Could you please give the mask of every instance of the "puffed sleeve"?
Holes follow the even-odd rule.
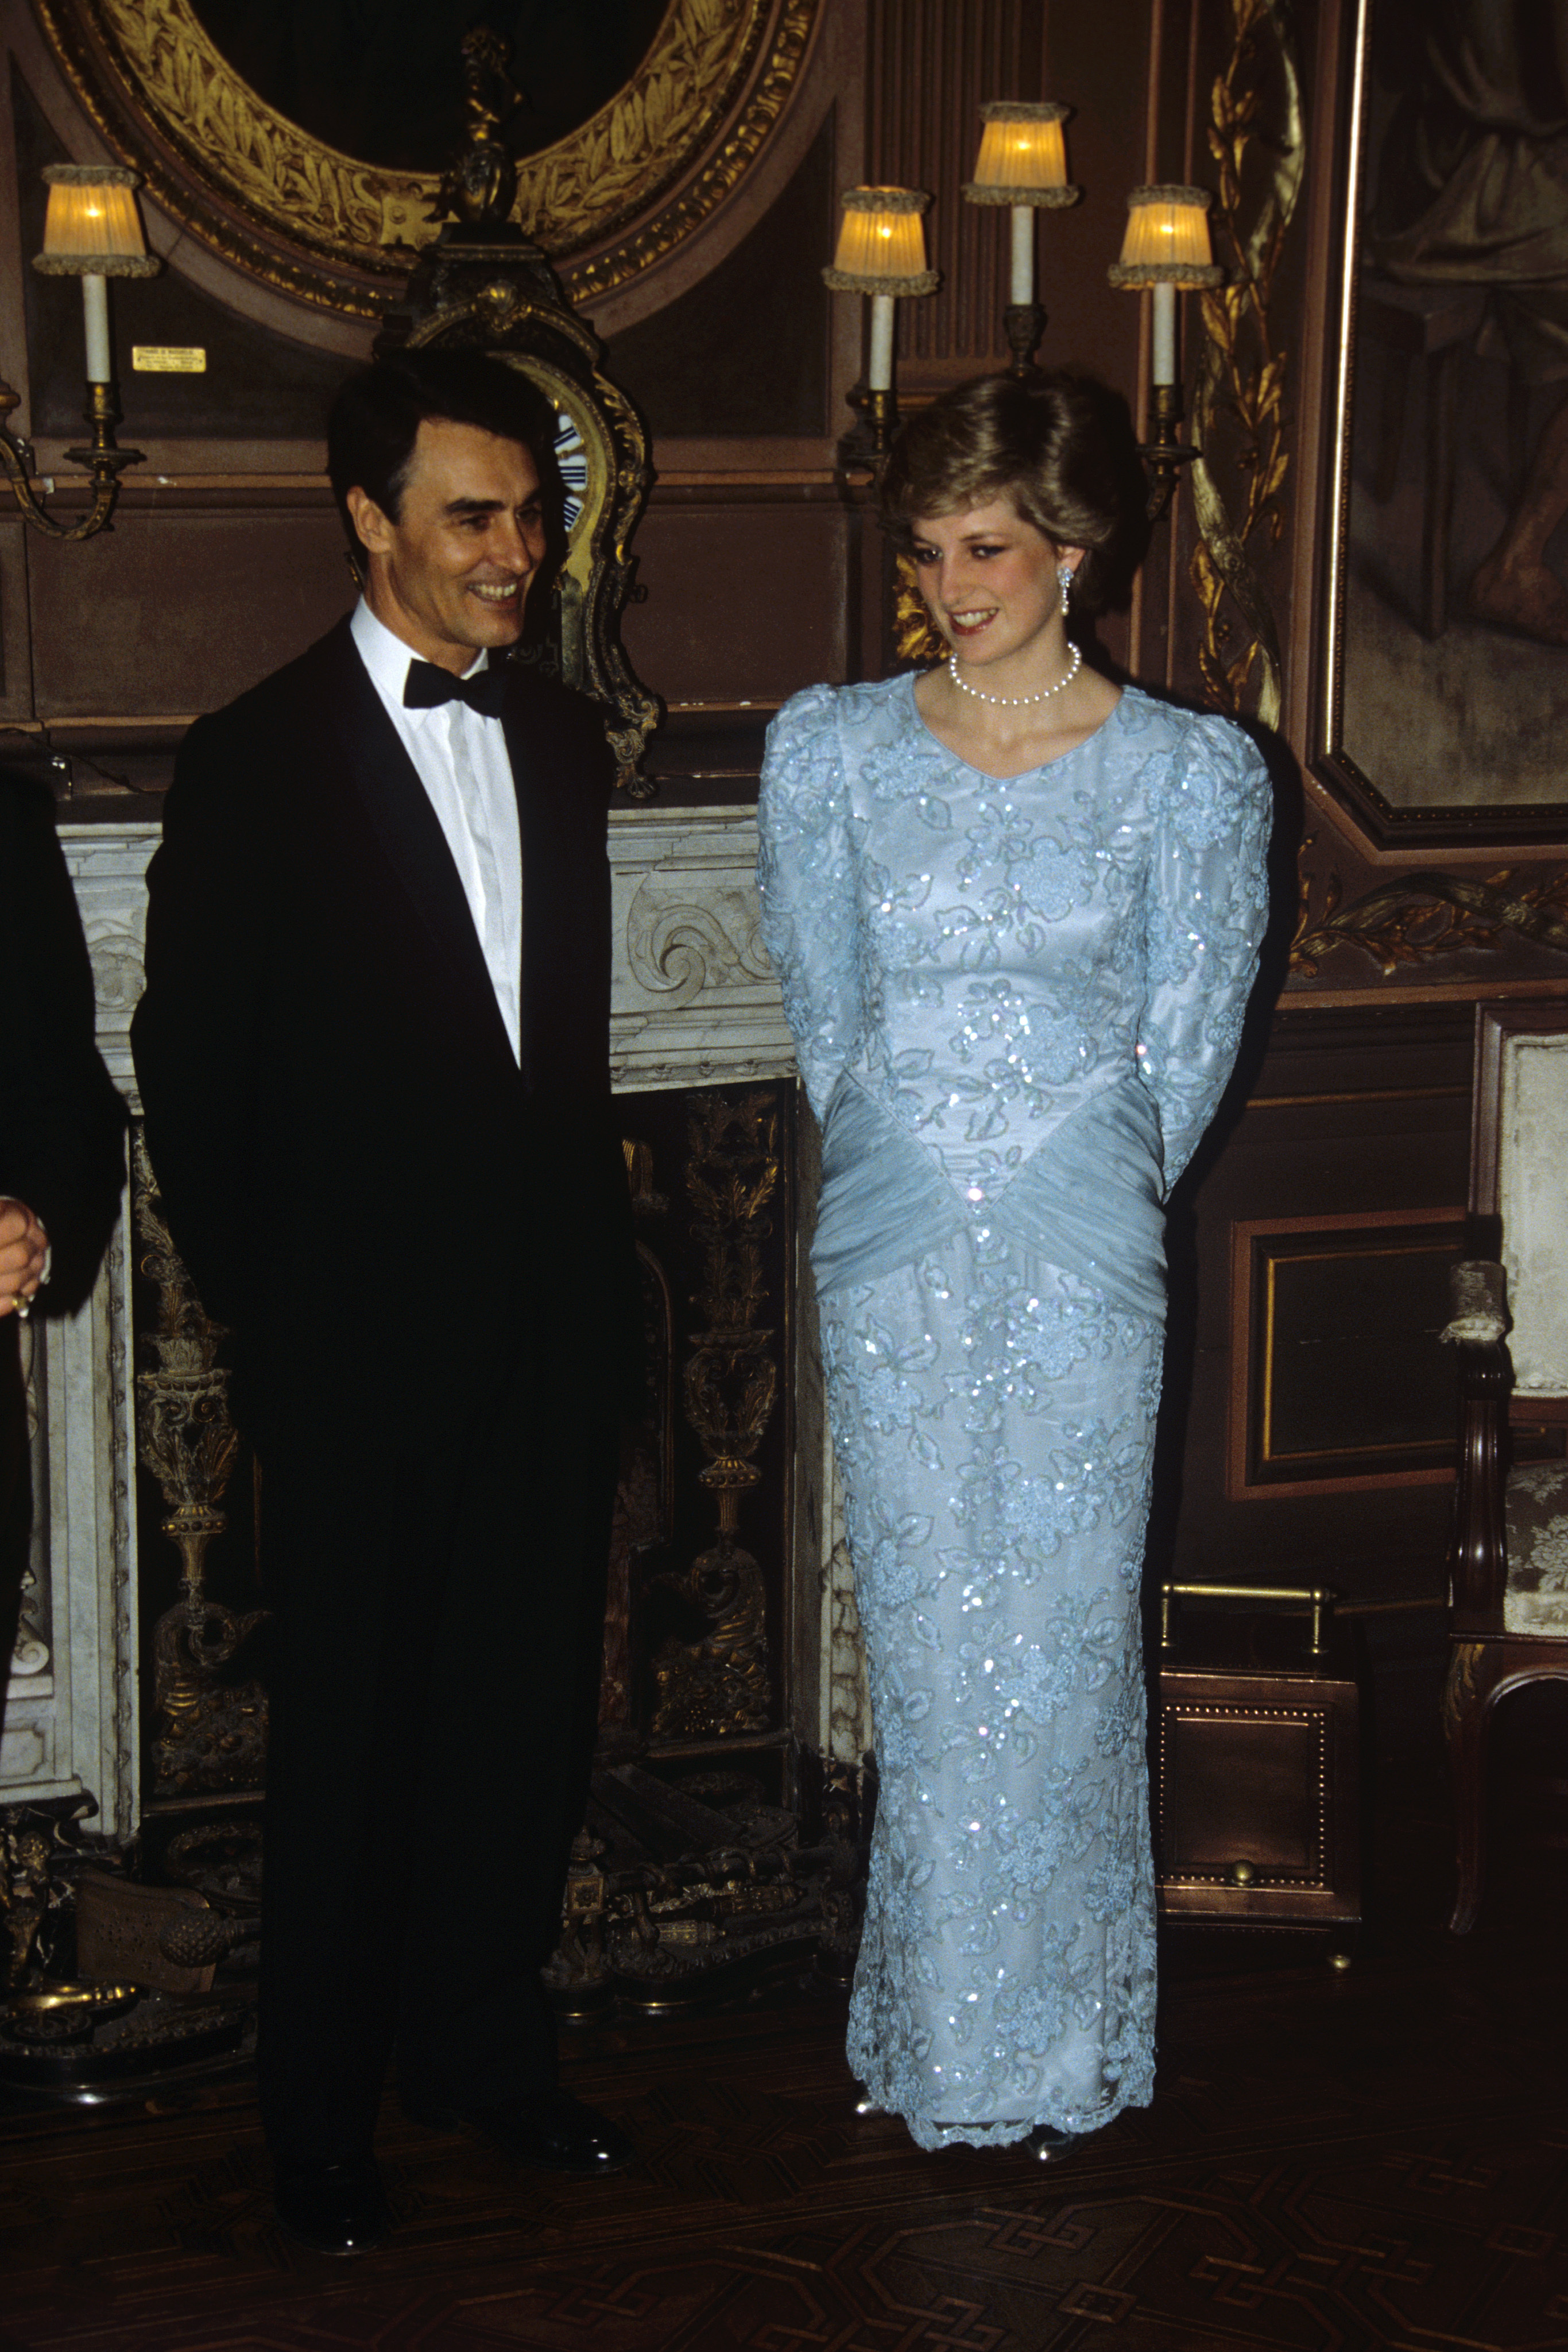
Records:
[[[860,1034],[862,1016],[857,955],[857,918],[847,790],[833,688],[817,686],[795,696],[782,708],[768,730],[758,802],[759,853],[758,873],[763,939],[781,987],[784,1006],[807,1096],[819,1120],[824,1119],[833,1086]]]
[[[1222,718],[1205,716],[1186,719],[1181,745],[1160,794],[1148,886],[1145,940],[1148,992],[1139,1029],[1138,1067],[1160,1108],[1166,1191],[1175,1184],[1217,1108],[1234,1063],[1269,910],[1266,861],[1273,800],[1267,770],[1247,734]]]

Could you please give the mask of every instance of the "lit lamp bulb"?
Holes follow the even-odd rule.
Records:
[[[147,254],[134,194],[139,174],[124,167],[69,164],[47,166],[42,175],[49,190],[43,251],[33,266],[45,275],[79,277],[82,283],[88,383],[109,384],[114,377],[106,283],[109,277],[148,277],[158,272],[159,261]]]
[[[927,267],[922,217],[932,200],[925,192],[892,187],[858,187],[843,192],[843,215],[833,264],[821,271],[824,282],[831,291],[859,294],[871,299],[871,328],[866,382],[873,450],[879,454],[889,445],[894,412],[892,395],[894,306],[898,297],[923,297],[936,292],[940,274]]]
[[[1046,321],[1035,300],[1035,211],[1065,207],[1079,201],[1082,191],[1068,183],[1063,126],[1071,110],[1055,102],[988,101],[981,104],[982,137],[973,181],[963,185],[965,200],[978,205],[1009,206],[1011,216],[1009,292],[1011,317],[1005,320],[1017,373],[1027,372]]]
[[[1210,200],[1207,192],[1197,187],[1156,185],[1135,189],[1128,196],[1129,215],[1121,257],[1108,271],[1111,285],[1139,292],[1152,290],[1153,321],[1151,380],[1152,440],[1143,450],[1155,479],[1149,507],[1150,520],[1155,520],[1168,503],[1180,466],[1198,453],[1179,442],[1176,428],[1181,411],[1176,366],[1176,299],[1178,289],[1213,288],[1223,282],[1224,273],[1212,260],[1207,216]]]
[[[1157,386],[1176,383],[1176,296],[1178,289],[1213,287],[1223,281],[1223,272],[1213,264],[1207,218],[1210,199],[1207,191],[1189,186],[1158,185],[1134,189],[1128,196],[1129,216],[1120,259],[1108,272],[1112,285],[1134,290],[1153,289],[1153,383]]]

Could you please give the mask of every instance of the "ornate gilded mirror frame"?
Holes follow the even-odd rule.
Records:
[[[298,299],[359,318],[376,318],[434,234],[438,174],[382,171],[319,142],[269,106],[240,77],[208,37],[189,0],[34,0],[37,16],[68,80],[110,147],[141,172],[156,203],[224,258]],[[633,279],[699,228],[742,180],[778,121],[798,76],[824,0],[670,0],[649,50],[633,77],[575,132],[519,163],[514,221],[552,257],[570,301],[580,308]]]
[[[1328,278],[1322,389],[1323,500],[1306,752],[1312,766],[1377,846],[1406,848],[1568,842],[1568,767],[1561,761],[1562,720],[1568,716],[1568,630],[1510,622],[1493,583],[1535,500],[1564,387],[1531,361],[1531,280],[1508,274],[1500,223],[1490,251],[1467,228],[1467,189],[1483,169],[1496,126],[1452,103],[1467,79],[1443,53],[1489,0],[1432,12],[1425,0],[1343,0],[1327,19],[1336,38],[1340,110],[1332,156],[1336,248]],[[1535,575],[1542,595],[1568,611],[1568,569],[1560,537],[1540,551]],[[1408,169],[1414,153],[1448,158],[1418,177]],[[1568,252],[1568,201],[1551,235]]]

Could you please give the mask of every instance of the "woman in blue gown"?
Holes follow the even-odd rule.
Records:
[[[823,1178],[813,1255],[831,1415],[867,1655],[881,1788],[848,2050],[870,2105],[899,2114],[920,2146],[1031,2144],[1042,2153],[1152,2097],[1155,1965],[1138,1603],[1164,1328],[1163,1202],[1216,1108],[1233,1062],[1264,921],[1270,786],[1249,739],[1228,720],[1177,710],[1084,667],[1065,630],[1071,603],[1094,609],[1129,519],[1106,394],[1080,378],[987,378],[948,393],[906,426],[890,462],[883,499],[949,658],[921,676],[796,695],[770,728],[759,808],[763,925],[822,1143]]]

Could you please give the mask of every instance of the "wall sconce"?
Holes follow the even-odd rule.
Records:
[[[1011,373],[1023,378],[1033,371],[1035,352],[1046,325],[1046,313],[1035,299],[1035,210],[1075,205],[1083,192],[1067,181],[1063,124],[1071,110],[1053,102],[988,101],[980,106],[983,132],[973,181],[963,185],[964,199],[976,205],[1009,206],[1011,213],[1010,299],[1004,312],[1004,328],[1012,354]]]
[[[893,379],[894,304],[898,297],[925,297],[936,291],[940,274],[927,268],[922,218],[931,201],[925,192],[898,188],[857,187],[842,193],[844,212],[833,264],[821,272],[829,290],[869,296],[871,306],[870,347],[866,376],[847,396],[858,415],[857,423],[840,443],[840,459],[845,464],[877,460],[886,456],[898,421]]]
[[[1137,291],[1153,289],[1152,414],[1154,439],[1140,450],[1154,478],[1148,506],[1149,520],[1157,520],[1170,501],[1181,466],[1200,453],[1177,442],[1176,427],[1182,412],[1176,365],[1176,299],[1178,289],[1212,288],[1223,282],[1224,271],[1213,264],[1207,219],[1209,194],[1194,186],[1155,185],[1134,189],[1128,196],[1129,216],[1121,257],[1108,271],[1111,285]]]
[[[118,166],[50,165],[42,173],[49,191],[43,252],[33,264],[43,275],[80,277],[85,319],[88,404],[83,414],[92,432],[91,447],[69,449],[67,457],[92,473],[93,505],[84,520],[68,527],[54,520],[38,502],[28,475],[29,454],[13,439],[5,422],[19,404],[19,394],[0,378],[0,459],[25,519],[55,538],[83,541],[107,527],[117,499],[120,470],[142,458],[141,451],[117,448],[112,429],[120,419],[113,368],[107,289],[108,277],[152,277],[162,265],[146,251],[133,191],[139,181],[135,172]]]

